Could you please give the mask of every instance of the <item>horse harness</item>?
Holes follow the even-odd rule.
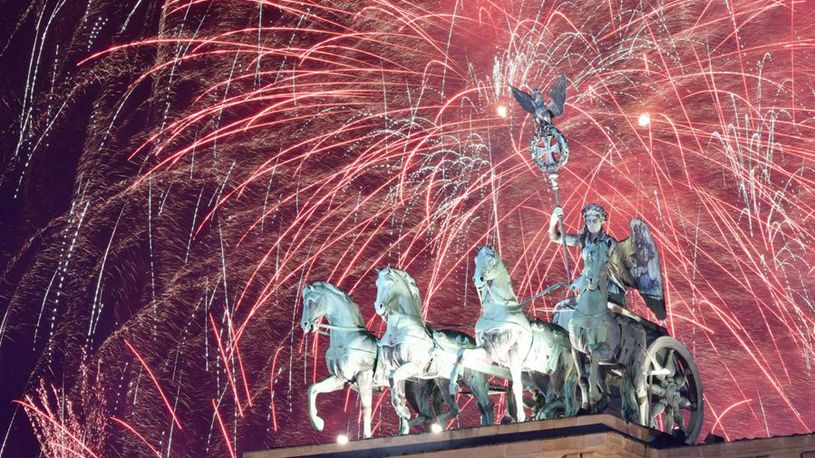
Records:
[[[532,333],[529,346],[522,360],[523,363],[525,363],[533,349],[535,342],[534,334],[538,327],[524,315],[528,323],[528,328],[521,323],[516,321],[491,319],[490,320],[498,324],[512,325],[524,331],[528,330]],[[520,302],[503,299],[499,301],[495,301],[496,303],[503,302],[504,304],[508,304],[514,302],[520,306]],[[495,296],[488,287],[487,289],[488,293],[495,299]],[[497,326],[489,330],[500,329]]]

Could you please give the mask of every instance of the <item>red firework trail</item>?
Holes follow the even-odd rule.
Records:
[[[161,387],[160,383],[153,373],[153,372],[135,348],[126,339],[124,342],[128,349],[133,353],[144,368],[153,382],[164,404],[171,415],[176,426],[181,430],[182,428],[173,408]]]
[[[148,442],[146,438],[137,431],[131,426],[122,420],[115,417],[111,417],[111,420],[115,422],[128,430],[138,437],[140,441],[146,445],[156,456],[160,458],[161,454]]]

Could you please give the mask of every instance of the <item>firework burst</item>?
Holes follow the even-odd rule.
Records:
[[[502,252],[520,297],[529,297],[566,276],[558,246],[549,242],[546,229],[553,202],[548,184],[527,158],[531,120],[512,102],[507,85],[548,87],[561,73],[569,77],[566,112],[557,122],[572,146],[570,162],[560,179],[568,229],[576,230],[582,204],[597,200],[609,209],[609,233],[622,239],[631,216],[645,220],[662,252],[669,316],[663,326],[690,348],[705,382],[706,431],[733,438],[806,432],[815,428],[811,363],[815,322],[813,297],[813,129],[813,11],[796,1],[675,2],[384,1],[99,1],[41,0],[18,12],[2,53],[18,79],[5,109],[15,116],[4,132],[4,168],[0,189],[8,214],[0,350],[21,371],[2,384],[12,404],[0,456],[31,446],[11,432],[33,430],[39,447],[48,455],[233,455],[248,449],[326,441],[338,433],[360,434],[356,393],[321,397],[335,407],[322,434],[307,429],[305,387],[324,373],[324,339],[308,340],[297,330],[299,291],[306,282],[323,279],[341,287],[359,302],[373,332],[383,331],[372,310],[374,269],[389,264],[407,270],[419,282],[428,321],[472,331],[479,303],[468,285],[474,247],[491,242]],[[393,434],[395,416],[386,398],[375,399],[375,434]],[[558,296],[533,300],[530,312],[546,319]],[[467,401],[461,425],[477,426],[477,410]],[[647,317],[650,312],[631,295],[634,310]]]

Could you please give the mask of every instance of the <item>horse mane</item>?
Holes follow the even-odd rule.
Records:
[[[341,297],[347,305],[348,312],[352,315],[351,318],[358,323],[364,323],[359,306],[348,294],[336,286],[328,282],[321,281],[314,283],[315,287],[317,285],[321,286],[336,295]]]
[[[391,268],[391,271],[398,275],[406,285],[412,300],[411,301],[412,310],[404,311],[405,312],[412,315],[421,317],[421,295],[418,287],[415,281],[407,272],[397,269]]]

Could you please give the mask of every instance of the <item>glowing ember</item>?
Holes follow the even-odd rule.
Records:
[[[638,123],[640,127],[645,127],[649,125],[651,120],[650,121],[650,117],[649,113],[641,113],[638,119]]]

